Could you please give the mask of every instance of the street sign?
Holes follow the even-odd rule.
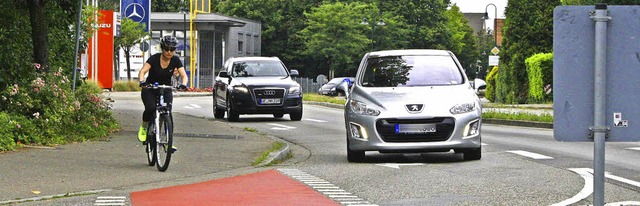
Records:
[[[489,66],[498,66],[499,64],[499,56],[495,55],[491,55],[490,57],[489,55],[489,61],[488,59]]]
[[[493,55],[497,55],[500,51],[497,47],[494,47],[491,51]]]
[[[121,0],[120,8],[121,18],[128,18],[135,22],[144,24],[145,32],[148,32],[150,27],[150,15],[151,11],[150,6],[150,0]]]
[[[554,13],[553,49],[554,53],[553,65],[554,129],[554,136],[557,141],[580,142],[593,142],[592,130],[601,132],[604,128],[594,127],[595,89],[595,25],[594,20],[590,15],[594,10],[594,6],[560,6],[555,8]],[[640,141],[640,110],[636,106],[640,100],[640,87],[637,83],[640,78],[640,12],[640,6],[609,6],[607,10],[610,17],[606,24],[606,60],[606,82],[604,118],[606,118],[606,141],[613,142],[619,142]]]

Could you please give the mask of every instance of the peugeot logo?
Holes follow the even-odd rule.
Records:
[[[423,104],[406,104],[405,107],[409,113],[419,113],[423,110],[424,106]]]
[[[265,90],[264,93],[266,95],[275,95],[275,91],[273,90]]]

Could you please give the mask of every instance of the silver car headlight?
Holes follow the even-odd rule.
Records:
[[[288,93],[291,94],[299,94],[300,92],[300,86],[298,85],[296,86],[294,86],[290,87]]]
[[[357,114],[364,115],[374,116],[378,116],[380,113],[380,111],[371,107],[364,103],[356,100],[350,100],[349,104],[350,106],[351,111]]]
[[[450,109],[450,113],[455,115],[456,114],[461,114],[471,112],[476,110],[476,103],[474,102],[470,102],[472,103],[467,103],[459,104],[455,106]]]
[[[249,91],[247,87],[245,86],[240,85],[238,86],[233,86],[233,91],[239,93],[248,93]]]

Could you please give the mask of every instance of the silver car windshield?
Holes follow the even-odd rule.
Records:
[[[362,81],[362,86],[367,87],[395,87],[418,86],[453,85],[463,84],[463,76],[456,64],[451,56],[385,56],[383,57],[375,57],[367,59],[367,66]]]
[[[266,77],[271,76],[269,77],[280,76],[288,76],[287,72],[281,62],[275,61],[245,61],[241,62],[234,62],[233,65],[232,72],[231,76],[238,77]]]

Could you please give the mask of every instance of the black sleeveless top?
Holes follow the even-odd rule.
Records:
[[[174,71],[183,66],[183,65],[179,57],[174,55],[171,59],[166,69],[162,69],[160,61],[162,53],[158,53],[151,56],[146,62],[151,65],[148,75],[146,79],[146,83],[152,84],[156,82],[161,85],[171,85],[171,78],[173,75]]]

